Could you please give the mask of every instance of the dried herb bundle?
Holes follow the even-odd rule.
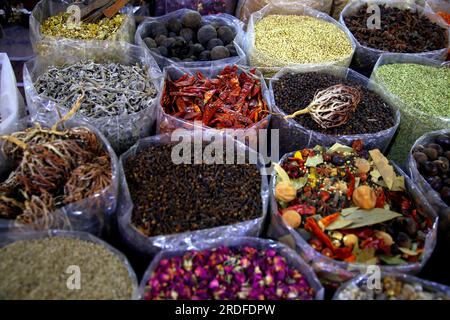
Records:
[[[8,136],[0,136],[0,140],[5,140],[2,149],[8,160],[13,162],[15,169],[11,172],[6,180],[0,183],[0,218],[12,219],[21,224],[32,225],[36,229],[68,226],[67,218],[52,213],[57,209],[69,203],[84,199],[100,192],[110,185],[112,179],[111,160],[97,136],[87,128],[77,127],[62,131],[56,130],[58,123],[50,129],[44,129],[37,123],[35,126]]]

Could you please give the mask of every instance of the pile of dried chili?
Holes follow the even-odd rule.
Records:
[[[215,78],[207,78],[199,71],[195,75],[185,74],[177,80],[166,79],[161,103],[165,113],[188,121],[200,121],[206,126],[219,129],[230,128],[237,129],[250,127],[265,118],[269,113],[268,107],[263,97],[261,82],[254,69],[247,72],[236,66],[226,66]]]
[[[364,150],[361,141],[357,141],[352,148],[338,144],[328,148],[318,146],[313,149],[303,149],[284,159],[280,165],[276,165],[277,175],[274,194],[278,204],[278,212],[286,224],[298,231],[313,248],[324,255],[337,260],[358,263],[396,265],[420,261],[424,251],[426,236],[433,226],[433,219],[415,205],[420,201],[407,191],[404,177],[398,174],[379,150]]]

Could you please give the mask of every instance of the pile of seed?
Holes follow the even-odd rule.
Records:
[[[261,175],[256,165],[248,164],[194,164],[194,155],[192,151],[192,161],[188,164],[174,164],[171,156],[173,144],[157,146],[150,146],[130,157],[124,164],[125,173],[128,186],[134,206],[132,217],[133,224],[146,235],[153,236],[191,231],[238,223],[260,217],[262,213],[261,186]]]
[[[393,109],[386,103],[375,93],[357,84],[347,80],[330,75],[316,72],[309,73],[288,73],[282,76],[279,80],[274,82],[274,93],[276,105],[286,114],[291,114],[298,110],[305,108],[310,104],[317,92],[337,84],[342,84],[357,87],[362,91],[362,100],[348,122],[342,126],[326,129],[324,129],[307,114],[298,116],[294,120],[302,126],[308,129],[325,134],[336,135],[347,135],[375,133],[393,127],[395,123],[395,115]]]
[[[372,11],[368,9],[368,5],[365,5],[353,14],[344,17],[345,24],[362,45],[377,49],[391,52],[408,53],[417,53],[437,50],[445,48],[448,42],[446,34],[446,29],[430,21],[426,16],[410,10],[404,10],[384,5],[380,7],[380,28],[368,28],[368,20],[372,15]]]
[[[85,94],[78,112],[86,117],[97,118],[132,114],[140,111],[150,106],[156,96],[157,91],[151,80],[148,68],[138,65],[129,66],[116,63],[109,63],[103,64],[90,61],[81,61],[74,64],[58,67],[51,67],[37,79],[34,85],[37,92],[42,98],[49,98],[68,110],[73,106],[81,93]]]
[[[127,299],[132,299],[133,284],[125,264],[109,250],[102,246],[88,241],[65,237],[52,237],[33,240],[23,240],[15,242],[0,249],[0,299]],[[69,266],[78,266],[80,271],[80,289],[74,289],[69,285],[76,285],[76,281],[69,277],[75,274]]]
[[[332,23],[309,16],[283,15],[268,15],[255,24],[255,48],[250,54],[251,64],[256,66],[279,67],[283,65],[296,64],[319,63],[339,61],[343,60],[351,55],[352,51],[352,47],[351,42],[345,32]]]
[[[112,19],[104,18],[96,23],[89,23],[81,22],[79,26],[71,28],[67,25],[68,13],[60,13],[60,14],[50,17],[43,22],[41,26],[41,31],[43,35],[58,37],[87,40],[106,40],[116,33],[122,25],[126,17],[124,14],[117,14]]]

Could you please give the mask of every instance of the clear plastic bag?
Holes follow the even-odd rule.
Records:
[[[296,268],[306,279],[308,283],[315,291],[315,300],[324,300],[324,289],[311,268],[296,252],[284,245],[273,241],[249,237],[233,237],[224,237],[220,239],[187,244],[186,247],[175,249],[162,251],[152,260],[141,281],[139,289],[140,294],[143,298],[145,292],[145,288],[149,280],[158,266],[161,260],[184,255],[187,251],[196,250],[207,250],[223,246],[235,248],[241,248],[245,246],[249,246],[260,250],[267,249],[274,249],[280,255],[286,258],[291,267]]]
[[[138,285],[137,277],[133,269],[126,256],[118,250],[113,247],[106,242],[90,234],[85,232],[54,230],[49,230],[45,232],[34,232],[22,234],[0,234],[0,248],[17,241],[26,240],[31,240],[47,238],[58,237],[71,238],[90,242],[103,247],[111,252],[115,256],[121,260],[128,272],[132,285],[132,296],[129,298],[133,300],[138,300],[141,298]],[[39,270],[35,271],[39,273]]]
[[[169,133],[179,128],[183,128],[187,130],[201,129],[208,130],[214,130],[219,131],[219,129],[210,128],[205,126],[201,127],[194,122],[178,118],[168,114],[167,115],[160,104],[157,105],[157,123],[156,127],[158,133]],[[163,69],[164,79],[169,77],[173,80],[178,79],[185,74],[195,75],[197,72],[201,72],[205,77],[212,78],[216,76],[222,71],[225,66],[217,66],[213,68],[184,68],[174,65]],[[267,117],[247,128],[235,130],[236,135],[242,135],[249,138],[249,145],[258,146],[258,131],[261,129],[267,129],[270,121],[271,115],[268,115]],[[265,81],[261,73],[257,69],[255,75],[259,77],[261,85],[262,96],[266,102],[269,111],[272,111],[270,100],[270,94]],[[164,91],[164,82],[161,86],[160,95],[157,100],[161,102],[161,98]],[[240,72],[249,71],[248,67],[242,66],[237,66],[240,68]]]
[[[422,135],[428,132],[437,130],[450,128],[450,115],[446,118],[423,113],[415,108],[408,106],[402,102],[400,98],[389,93],[389,90],[377,76],[377,71],[379,67],[389,64],[399,64],[403,63],[416,64],[439,67],[443,65],[438,61],[411,55],[383,54],[378,61],[371,76],[371,80],[378,84],[393,99],[400,109],[402,120],[399,127],[398,133],[395,138],[394,142],[389,151],[388,156],[390,159],[401,165],[405,165],[407,160],[408,154],[415,141]]]
[[[12,66],[6,53],[0,53],[0,134],[7,134],[16,131],[17,127],[17,122],[23,111],[23,100],[17,88],[16,79]]]
[[[158,93],[162,73],[152,56],[144,49],[125,42],[117,42],[111,45],[107,42],[97,41],[80,43],[72,53],[73,44],[67,44],[59,47],[66,53],[62,54],[56,53],[44,56],[37,56],[24,64],[24,82],[26,98],[30,115],[39,120],[52,122],[59,118],[58,111],[64,114],[68,112],[53,101],[38,94],[34,86],[35,81],[52,66],[59,66],[72,64],[82,61],[91,60],[97,63],[108,63],[113,62],[128,65],[138,64],[149,70],[150,80]],[[90,123],[101,131],[107,137],[114,149],[119,154],[125,151],[136,142],[139,138],[148,136],[156,120],[155,109],[157,102],[156,96],[146,109],[127,115],[121,115],[106,117],[94,118],[82,116],[78,113],[76,117]]]
[[[234,224],[176,234],[147,237],[134,226],[131,221],[133,210],[133,204],[124,173],[124,165],[129,157],[144,149],[149,146],[160,145],[171,143],[171,135],[167,134],[149,137],[141,140],[120,157],[121,171],[121,190],[117,214],[118,218],[118,227],[122,240],[136,253],[148,256],[152,256],[162,250],[173,250],[185,246],[201,243],[208,239],[228,238],[234,236],[258,236],[262,233],[263,225],[267,212],[269,200],[269,189],[267,180],[265,176],[262,177],[261,193],[262,205],[261,217],[255,219]],[[235,144],[237,150],[241,150],[243,154],[251,154],[255,155],[255,151],[246,147],[237,141],[230,142]],[[203,132],[203,141],[211,141],[207,137],[207,133]],[[224,135],[224,146],[226,141],[231,138]],[[262,165],[257,165],[260,170]],[[193,137],[194,133],[189,133]]]
[[[275,113],[281,115],[272,115],[271,124],[271,129],[279,129],[280,143],[280,155],[303,148],[310,147],[312,148],[317,145],[327,146],[331,146],[336,143],[347,145],[351,145],[353,141],[360,139],[364,141],[364,146],[370,149],[378,148],[382,151],[386,150],[390,143],[400,123],[400,113],[395,102],[391,99],[390,95],[386,94],[379,86],[360,74],[350,69],[337,67],[313,66],[307,67],[283,68],[271,78],[269,86],[270,90],[270,99]],[[285,120],[283,117],[287,115],[276,106],[274,91],[274,83],[280,79],[284,74],[293,73],[307,73],[310,72],[316,72],[333,75],[359,84],[378,94],[381,99],[391,106],[395,117],[395,126],[377,133],[342,136],[324,134],[310,130],[302,126],[293,119]]]
[[[174,11],[185,8],[197,11],[202,15],[207,15],[214,14],[225,13],[233,15],[236,5],[237,0],[155,0],[155,16],[161,16]]]
[[[255,24],[266,16],[273,15],[304,15],[313,17],[318,19],[333,24],[345,33],[350,43],[351,43],[352,51],[350,55],[337,61],[332,61],[321,63],[324,66],[334,66],[349,67],[353,56],[356,45],[349,31],[335,20],[326,14],[298,3],[282,3],[283,7],[269,4],[260,10],[251,14],[250,19],[248,23],[244,45],[244,50],[251,65],[249,66],[256,67],[266,76],[270,76],[277,72],[284,67],[311,66],[311,64],[302,64],[294,63],[287,65],[283,62],[271,59],[258,52],[255,46]],[[260,58],[255,60],[254,58],[257,53]]]
[[[327,14],[330,14],[331,8],[334,0],[239,0],[236,10],[236,15],[239,19],[245,23],[247,23],[249,19],[251,14],[262,9],[265,6],[270,3],[275,6],[282,7],[288,3],[303,5],[307,6]]]
[[[242,48],[244,38],[243,23],[233,16],[226,14],[220,14],[204,16],[202,17],[202,21],[209,23],[216,22],[222,25],[232,27],[236,32],[236,36],[233,42],[238,55],[223,59],[210,61],[176,62],[169,58],[164,57],[149,50],[143,39],[149,34],[149,30],[152,22],[156,21],[161,22],[166,22],[175,17],[179,18],[191,10],[187,9],[181,9],[159,17],[151,17],[144,20],[139,26],[136,32],[135,39],[135,43],[151,53],[160,67],[163,68],[167,66],[176,65],[186,68],[214,68],[221,65],[236,64],[241,64],[245,65],[247,62],[245,54]]]
[[[381,275],[381,280],[387,277],[392,277],[397,280],[406,283],[414,285],[415,284],[420,284],[424,290],[429,291],[434,293],[438,293],[443,296],[446,300],[450,299],[450,287],[429,281],[405,274],[384,272]],[[353,289],[363,288],[367,286],[367,282],[369,275],[359,275],[354,278],[343,284],[335,293],[332,300],[351,300],[346,295],[346,290]]]
[[[351,2],[345,7],[340,16],[340,23],[347,29],[344,18],[351,15],[362,7],[367,4],[371,5],[375,4],[379,5],[386,4],[397,8],[417,10],[418,12],[423,13],[431,20],[444,28],[449,28],[444,24],[442,19],[434,14],[428,13],[425,12],[423,7],[417,4],[413,1],[385,0],[359,0]],[[350,33],[356,44],[356,49],[353,63],[355,67],[364,70],[371,70],[375,65],[382,54],[389,52],[368,47],[360,44],[350,31],[347,31]],[[422,58],[426,58],[443,61],[446,59],[448,48],[441,48],[443,49],[421,53],[411,54],[407,54],[414,57]],[[447,47],[449,46],[450,33],[448,29],[447,33]],[[393,54],[397,54],[401,56],[406,54],[402,53],[391,53]]]
[[[412,153],[416,146],[434,142],[434,138],[441,134],[450,134],[450,128],[445,130],[436,131],[425,134],[416,141],[411,149],[408,159],[408,168],[411,178],[417,185],[439,216],[440,220],[438,237],[443,241],[445,245],[450,245],[450,207],[443,201],[438,192],[435,191],[424,178],[419,171],[415,160]]]
[[[55,226],[49,226],[53,229],[58,229],[80,231],[88,232],[98,236],[109,232],[114,218],[113,216],[116,210],[119,184],[120,178],[119,163],[116,155],[106,138],[96,129],[90,125],[80,120],[69,120],[58,129],[80,127],[85,127],[92,131],[100,140],[111,160],[111,184],[101,192],[94,195],[66,205],[51,213],[51,216],[58,218]],[[0,219],[0,234],[5,233],[19,233],[34,231],[38,226],[17,224],[14,220]],[[32,127],[34,123],[38,123],[45,128],[49,127],[49,123],[45,121],[41,121],[33,120],[28,117],[19,120],[17,131]],[[6,176],[12,169],[12,162],[6,158],[6,155],[0,151],[0,176]],[[0,140],[0,149],[3,144]]]
[[[45,55],[53,53],[57,53],[64,55],[63,53],[67,48],[66,44],[74,50],[79,46],[84,48],[86,44],[94,40],[85,40],[65,38],[49,36],[44,36],[41,32],[41,24],[47,19],[62,12],[65,12],[70,5],[75,4],[70,0],[41,0],[34,8],[30,16],[30,39],[33,47],[33,51],[41,55]],[[135,24],[134,16],[131,7],[123,7],[120,12],[127,15],[121,27],[106,40],[101,42],[113,46],[116,41],[134,42]]]
[[[270,201],[271,205],[270,223],[268,231],[268,237],[288,241],[292,247],[297,251],[306,262],[312,266],[322,282],[327,282],[331,284],[341,283],[354,277],[360,273],[364,273],[368,266],[365,264],[344,262],[335,260],[323,255],[312,247],[297,231],[292,228],[287,226],[284,221],[278,213],[278,205],[274,195],[277,174],[273,171],[270,183],[271,197]],[[433,226],[426,237],[423,256],[420,262],[404,264],[397,266],[391,266],[385,265],[379,266],[382,272],[396,272],[412,274],[419,273],[431,256],[436,245],[437,237],[437,231],[439,220],[430,204],[410,178],[395,164],[391,163],[394,167],[397,174],[404,177],[406,189],[411,196],[417,208],[417,211],[430,217],[434,221]],[[287,158],[294,156],[294,151],[283,156],[279,163],[283,163]]]

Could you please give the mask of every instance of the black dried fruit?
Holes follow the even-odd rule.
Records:
[[[445,174],[448,172],[449,172],[450,161],[447,158],[443,157],[439,157],[437,161],[436,159],[434,162],[438,167],[441,173],[441,174]]]
[[[184,14],[181,20],[181,23],[188,28],[197,29],[201,26],[202,21],[202,17],[201,16],[198,12],[194,11],[187,12],[189,13]]]
[[[151,22],[148,26],[148,29],[150,33],[150,36],[155,39],[158,35],[163,35],[167,36],[168,35],[168,31],[166,27],[163,23],[157,21],[153,21],[155,22]]]
[[[183,37],[186,42],[193,41],[195,41],[195,33],[191,30],[193,29],[187,28],[182,28],[180,32],[180,36]]]
[[[154,48],[158,47],[157,46],[157,44],[155,40],[149,37],[145,38],[144,37],[144,41],[146,45],[149,49]]]
[[[399,232],[397,236],[397,240],[396,242],[399,247],[410,249],[411,247],[412,242],[410,238],[407,234],[403,232]]]
[[[436,149],[428,147],[424,148],[423,152],[427,155],[428,159],[432,161],[437,159],[439,154],[438,155],[438,151]]]
[[[437,165],[430,161],[428,161],[424,163],[422,167],[425,174],[429,176],[434,176],[438,175],[439,171]]]
[[[443,201],[448,205],[450,205],[450,187],[445,187],[441,190],[440,194]]]
[[[192,45],[191,48],[192,52],[196,55],[198,55],[206,49],[199,43],[196,44]]]
[[[424,164],[427,160],[428,162],[428,158],[427,155],[422,152],[415,152],[413,156],[414,156],[415,161],[419,164]]]
[[[214,39],[209,40],[206,47],[208,49],[206,50],[211,50],[216,47],[219,46],[223,46],[223,42],[219,39],[218,38],[214,38]]]
[[[172,48],[175,45],[176,41],[174,38],[167,38],[163,41],[162,46],[163,46],[167,48],[168,49]]]
[[[168,56],[168,52],[167,48],[166,48],[162,46],[161,46],[159,47],[158,48],[158,49],[160,53],[163,57],[167,57]]]
[[[438,153],[438,154],[442,154],[444,151],[442,147],[443,146],[438,145],[440,144],[434,143],[430,143],[427,147],[435,149]]]
[[[211,51],[211,59],[214,60],[218,60],[227,58],[230,56],[230,52],[225,47],[221,46],[215,46]]]
[[[218,37],[225,45],[230,43],[234,40],[235,36],[234,32],[230,27],[226,26],[219,27],[217,31]]]
[[[439,177],[435,176],[434,176],[432,180],[431,178],[429,183],[433,190],[435,190],[439,192],[443,187],[443,183],[441,179]]]
[[[205,25],[198,30],[197,35],[197,39],[200,43],[204,45],[207,44],[208,41],[214,38],[217,38],[217,34],[216,30],[213,26],[209,25]]]
[[[176,38],[174,37],[178,36],[178,34],[174,32],[169,32],[168,36],[172,38]]]
[[[237,53],[237,51],[235,47],[234,44],[227,44],[229,45],[225,46],[229,51],[230,52],[230,56],[235,56],[239,55]]]
[[[423,151],[425,147],[422,145],[417,145],[415,148],[414,146],[413,153],[418,152],[423,152]]]
[[[156,42],[158,46],[163,46],[163,42],[168,38],[164,35],[158,35],[155,39]]]
[[[211,59],[210,51],[206,50],[202,52],[201,52],[199,56],[199,60],[202,61],[210,61]]]
[[[450,149],[450,136],[444,135],[439,135],[435,140],[435,142],[445,149]]]
[[[177,34],[179,33],[182,28],[182,25],[178,18],[170,18],[167,24],[168,29],[173,32]]]

